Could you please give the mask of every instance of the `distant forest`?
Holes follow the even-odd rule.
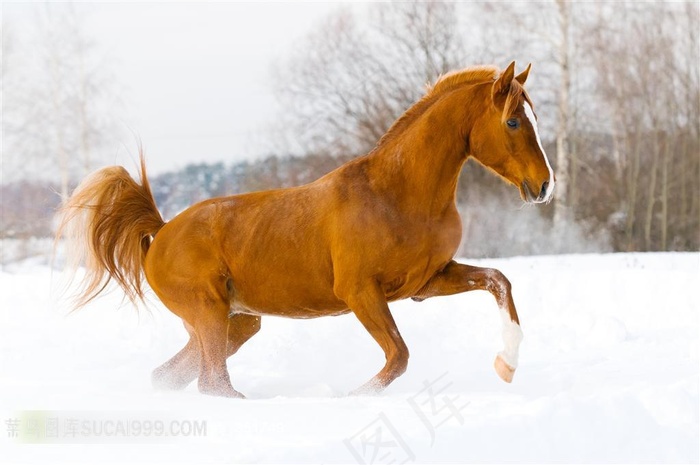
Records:
[[[696,2],[576,2],[549,0],[537,4],[505,3],[398,2],[366,5],[366,10],[339,9],[313,30],[273,67],[273,82],[281,109],[279,119],[270,125],[266,159],[241,163],[197,164],[151,178],[158,205],[167,220],[193,203],[211,197],[308,183],[350,159],[368,152],[397,117],[422,96],[425,84],[454,69],[480,63],[505,65],[516,58],[520,70],[531,61],[534,68],[528,83],[546,149],[558,179],[554,200],[549,206],[523,206],[516,191],[473,162],[466,164],[459,184],[457,201],[463,220],[462,256],[485,257],[576,252],[700,250],[700,8]],[[122,137],[117,128],[115,78],[103,61],[95,59],[99,46],[86,36],[74,8],[47,4],[38,19],[37,54],[20,53],[11,28],[3,27],[3,178],[0,186],[2,218],[0,238],[24,240],[52,235],[54,213],[60,201],[87,173],[106,164]],[[33,75],[22,71],[28,56],[38,56]]]

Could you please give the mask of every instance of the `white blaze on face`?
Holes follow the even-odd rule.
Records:
[[[554,177],[554,173],[543,147],[540,137],[536,118],[532,109],[529,103],[525,100],[524,105],[524,111],[527,118],[531,124],[535,134],[537,142],[543,156],[550,175],[549,178],[548,185],[544,199],[541,200],[547,202],[551,199],[555,186]]]

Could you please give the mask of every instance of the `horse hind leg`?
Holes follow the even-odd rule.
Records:
[[[157,368],[152,373],[152,384],[156,389],[169,390],[181,390],[188,386],[198,375],[200,367],[200,350],[198,338],[193,327],[183,320],[184,325],[190,337],[185,347],[169,360]]]
[[[228,370],[226,364],[226,359],[237,352],[240,347],[259,331],[261,319],[257,316],[245,315],[234,315],[224,320],[213,315],[212,319],[200,327],[199,337],[203,358],[200,366],[198,387],[200,391],[205,394],[228,397],[243,398],[246,397],[232,387]],[[222,338],[224,342],[223,349],[221,342]]]
[[[152,383],[155,388],[166,390],[182,390],[198,377],[200,370],[201,355],[198,337],[191,325],[183,321],[185,327],[190,335],[190,339],[184,348],[169,360],[154,370],[152,374]],[[261,323],[260,316],[238,314],[230,317],[228,321],[226,354],[228,358],[236,353],[240,347],[259,331]]]
[[[229,317],[227,332],[227,347],[226,349],[227,357],[230,357],[238,351],[240,347],[256,334],[257,334],[261,327],[261,317],[244,314],[235,314]]]
[[[200,313],[194,326],[199,340],[202,357],[199,371],[198,386],[200,392],[204,394],[227,397],[243,398],[244,396],[232,387],[228,370],[226,365],[228,340],[228,318],[227,313],[230,306],[226,305]]]

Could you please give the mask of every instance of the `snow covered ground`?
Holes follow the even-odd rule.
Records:
[[[500,268],[511,281],[525,336],[513,385],[503,384],[492,369],[493,358],[501,348],[499,314],[490,294],[478,292],[417,303],[409,301],[393,304],[393,314],[411,352],[408,372],[377,397],[346,397],[346,393],[368,380],[383,364],[383,354],[353,315],[304,321],[264,317],[261,332],[228,361],[234,386],[249,397],[246,401],[200,396],[194,384],[182,392],[157,392],[150,387],[150,371],[184,346],[186,335],[178,320],[158,303],[138,312],[122,303],[117,291],[70,315],[57,290],[61,275],[31,261],[4,267],[0,281],[0,463],[262,463],[589,462],[602,463],[699,462],[699,375],[700,253],[563,256],[483,260],[475,264]]]

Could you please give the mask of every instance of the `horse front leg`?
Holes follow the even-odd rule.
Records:
[[[500,378],[509,383],[511,382],[518,363],[518,356],[519,346],[523,337],[517,312],[513,301],[510,282],[501,272],[495,269],[475,267],[451,261],[446,267],[431,278],[428,283],[412,298],[418,302],[430,297],[450,295],[476,290],[487,290],[494,296],[499,308],[503,324],[502,333],[504,348],[496,357],[494,367]]]
[[[373,281],[360,286],[354,286],[344,289],[336,288],[336,294],[342,297],[352,311],[365,328],[380,346],[385,353],[386,361],[384,367],[368,382],[350,393],[354,395],[376,393],[382,390],[406,371],[409,355],[407,347],[400,334],[390,311],[385,297],[378,284]]]

